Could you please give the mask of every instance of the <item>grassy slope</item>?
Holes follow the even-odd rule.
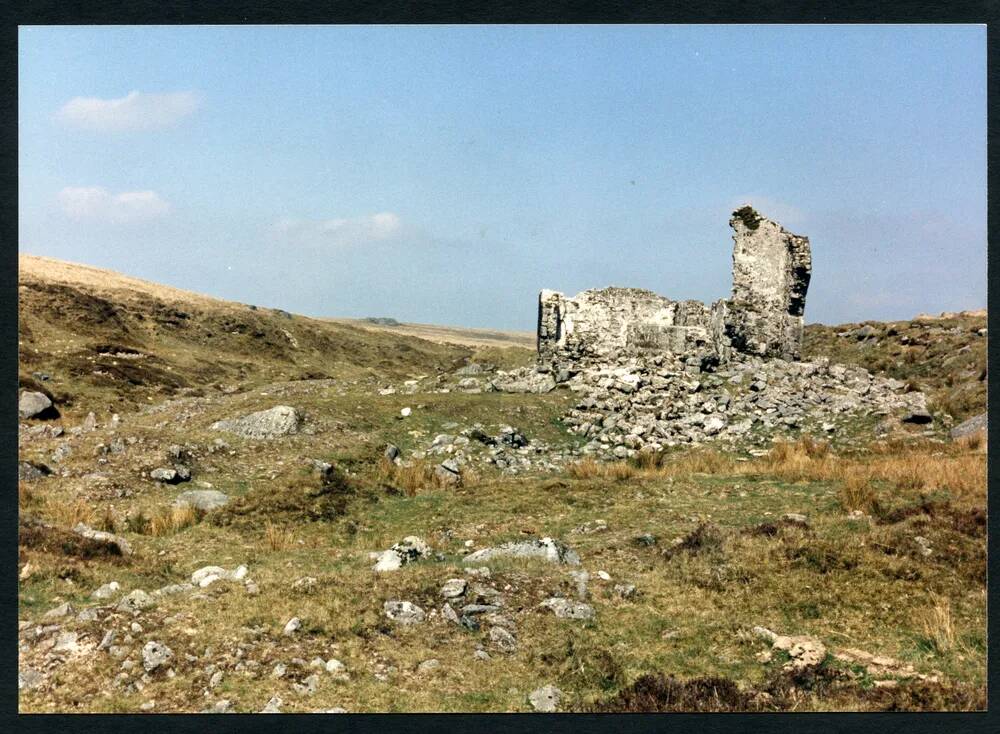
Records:
[[[808,325],[805,330],[803,353],[806,359],[825,356],[836,362],[858,364],[874,372],[902,380],[927,393],[932,410],[950,414],[957,422],[986,411],[986,396],[987,338],[978,334],[978,330],[986,328],[986,315],[954,314],[947,318],[924,319],[894,322],[867,322],[834,326]],[[860,339],[852,333],[867,325],[873,332],[872,337]]]
[[[880,455],[749,465],[724,457],[657,470],[509,478],[485,471],[458,491],[422,486],[410,496],[392,491],[377,461],[384,441],[419,449],[451,423],[515,424],[534,440],[571,441],[555,419],[573,397],[489,394],[374,395],[374,386],[451,368],[474,354],[472,350],[203,300],[175,301],[141,287],[110,292],[78,281],[62,289],[49,277],[22,278],[22,356],[22,377],[42,368],[56,378],[47,383],[71,400],[62,424],[75,425],[92,405],[102,428],[74,439],[67,477],[22,485],[21,511],[67,525],[81,519],[115,528],[132,542],[138,556],[125,565],[22,547],[18,566],[32,565],[20,588],[20,619],[32,619],[66,599],[79,608],[91,605],[89,591],[114,578],[125,591],[181,582],[200,566],[247,564],[261,594],[249,597],[240,585],[216,584],[202,598],[168,597],[143,615],[132,648],[157,638],[175,650],[175,679],[158,679],[141,694],[124,694],[110,685],[121,663],[102,654],[69,661],[56,670],[53,689],[21,693],[21,710],[135,711],[142,702],[156,699],[156,711],[197,710],[225,697],[240,711],[258,710],[277,693],[291,712],[342,706],[351,711],[527,711],[526,694],[541,684],[557,683],[567,695],[564,709],[578,709],[609,698],[645,672],[726,676],[750,687],[778,667],[755,659],[764,646],[748,632],[757,623],[790,634],[815,634],[829,645],[891,655],[979,691],[985,687],[985,539],[977,527],[957,527],[951,515],[918,513],[884,524],[847,519],[844,489],[860,474],[861,500],[886,512],[931,496],[963,512],[985,507],[984,456],[965,447],[919,449],[898,461],[904,472],[883,470]],[[574,589],[565,569],[537,563],[492,563],[494,585],[505,593],[517,624],[518,652],[483,663],[471,655],[485,637],[434,618],[414,629],[394,628],[380,616],[383,600],[408,598],[429,610],[440,606],[439,585],[462,572],[458,559],[472,547],[545,534],[564,539],[580,552],[585,569],[608,572],[613,581],[591,580],[596,622],[562,621],[536,607],[543,597]],[[212,421],[280,403],[301,407],[315,431],[261,444],[225,436],[232,449],[210,454]],[[210,515],[193,525],[152,534],[128,518],[163,513],[177,493],[207,482],[245,502],[246,516]],[[307,520],[308,460],[332,460],[351,471],[354,490],[329,520]],[[316,656],[341,658],[352,675],[346,683],[323,675],[316,695],[305,698],[268,673],[275,663]],[[155,357],[138,361],[162,368],[141,384],[92,376],[93,365],[115,366],[93,353],[95,343],[129,345]],[[445,559],[419,562],[387,576],[374,576],[368,554],[413,533],[426,539]],[[194,482],[174,488],[150,482],[141,473],[161,464],[171,443],[189,444],[195,449]],[[707,520],[722,528],[727,538],[719,546],[666,558],[660,552]],[[802,693],[801,710],[872,708],[863,685],[845,699]],[[110,443],[109,404],[123,413],[122,434],[140,439],[123,454],[94,459],[98,443]],[[811,530],[784,528],[774,537],[748,535],[743,530],[789,512],[807,513]],[[130,618],[116,622],[65,624],[95,641],[115,624],[127,635]],[[142,413],[128,408],[185,392],[203,396]],[[46,459],[59,441],[41,438],[25,446],[24,457]],[[631,602],[615,598],[611,587],[617,582],[635,583],[641,595]],[[236,672],[234,650],[241,643],[259,671]],[[218,689],[203,697],[210,662],[226,672]],[[292,615],[303,618],[305,633],[293,639],[280,633]],[[313,593],[293,592],[291,583],[307,575],[319,580]],[[300,377],[315,370],[336,380],[294,380],[267,387],[270,380]],[[638,547],[632,539],[649,531],[660,538],[657,547]],[[430,657],[442,661],[436,672],[416,674],[415,666]],[[572,530],[601,518],[610,529],[588,534]],[[848,346],[819,338],[811,326],[812,349]],[[211,386],[229,381],[242,391],[227,395]],[[283,328],[301,345],[289,357]],[[946,603],[950,630],[933,615]],[[926,556],[913,539],[918,535],[931,543]],[[397,418],[402,406],[414,407],[410,419]],[[189,313],[187,320],[168,315],[172,307]],[[388,683],[375,676],[392,666]],[[170,385],[171,372],[186,382]]]
[[[367,380],[413,377],[453,369],[477,354],[474,347],[431,342],[427,340],[209,298],[81,266],[22,255],[19,294],[20,381],[23,386],[50,391],[71,415],[85,415],[88,410],[112,407],[120,412],[171,396],[212,394],[225,385],[251,386],[277,380],[316,378]],[[53,379],[42,383],[33,377],[34,372],[48,373]],[[114,356],[130,351],[140,352],[140,357]],[[502,356],[506,350],[492,349],[487,356]]]

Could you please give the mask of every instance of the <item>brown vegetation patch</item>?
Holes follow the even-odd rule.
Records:
[[[351,501],[359,495],[359,490],[348,477],[335,469],[321,476],[313,472],[275,480],[262,487],[256,487],[244,495],[235,499],[211,515],[212,522],[217,525],[226,526],[231,524],[261,526],[263,522],[330,521],[344,516]],[[378,499],[373,493],[369,493],[373,499]]]
[[[120,549],[116,545],[87,538],[67,530],[55,527],[31,518],[21,518],[18,527],[18,544],[20,548],[83,559],[102,559],[122,562],[123,558]]]
[[[663,551],[663,555],[669,559],[683,552],[693,555],[720,550],[726,539],[726,533],[717,525],[713,523],[701,523],[676,545]]]
[[[768,711],[783,710],[769,695],[753,690],[742,690],[734,680],[722,677],[703,677],[681,680],[671,675],[648,674],[640,677],[633,683],[608,700],[599,702],[593,706],[592,711],[606,713],[628,713]]]

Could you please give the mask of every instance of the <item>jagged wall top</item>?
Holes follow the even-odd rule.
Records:
[[[697,359],[728,360],[734,352],[796,360],[800,357],[805,297],[811,273],[811,258],[808,238],[792,234],[747,206],[734,211],[730,224],[734,233],[732,298],[708,306],[698,301],[674,301],[647,290],[615,287],[584,291],[571,299],[556,291],[544,290],[539,295],[537,342],[539,360],[541,364],[562,365],[585,359],[602,359],[627,353],[670,353]]]

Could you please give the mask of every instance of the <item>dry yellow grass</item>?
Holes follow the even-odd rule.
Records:
[[[180,505],[168,509],[164,508],[153,514],[149,523],[149,534],[153,536],[163,536],[171,534],[197,523],[200,519],[200,513],[194,508],[188,505]]]
[[[739,464],[733,457],[714,450],[706,449],[696,449],[671,456],[663,461],[658,470],[659,476],[680,477],[696,474],[728,474],[735,473]]]
[[[92,524],[94,517],[94,509],[90,504],[79,498],[71,500],[50,496],[43,501],[43,514],[58,526],[73,527],[79,523]]]
[[[827,443],[806,437],[797,441],[776,443],[767,455],[754,461],[740,462],[728,455],[707,448],[667,454],[640,453],[632,461],[602,462],[588,457],[567,466],[567,473],[575,479],[625,480],[639,478],[683,477],[698,474],[731,475],[765,475],[791,482],[816,481],[832,481],[840,484],[839,497],[845,509],[869,511],[874,503],[878,483],[893,489],[925,492],[946,491],[960,502],[983,503],[986,491],[986,466],[981,453],[962,443],[946,445],[928,443],[906,444],[894,442],[877,446],[871,454],[855,456],[836,456]]]
[[[63,283],[106,291],[124,292],[150,295],[164,300],[189,304],[199,304],[216,305],[227,302],[201,294],[125,275],[109,270],[52,258],[21,253],[18,258],[19,281],[36,280]]]
[[[446,489],[450,486],[436,475],[434,465],[424,460],[417,459],[398,465],[383,457],[377,464],[374,471],[374,477],[375,481],[395,487],[411,497],[424,490],[431,489]],[[464,467],[462,473],[462,485],[469,486],[477,484],[480,478],[477,472],[471,467]]]
[[[962,450],[977,452],[985,452],[987,448],[987,437],[985,431],[980,431],[960,438],[955,442]]]
[[[935,596],[932,605],[922,614],[919,620],[921,629],[928,642],[932,644],[939,653],[946,653],[954,647],[956,638],[950,602],[947,597]]]
[[[35,502],[36,496],[29,485],[25,482],[18,482],[18,503],[20,508],[23,508]]]
[[[834,481],[842,483],[841,497],[849,509],[863,509],[874,500],[873,482],[880,482],[896,490],[931,491],[947,491],[958,501],[981,503],[986,495],[986,466],[981,454],[965,449],[963,445],[917,444],[910,445],[894,443],[879,447],[870,455],[838,457],[813,442],[804,440],[795,443],[777,444],[768,456],[740,467],[739,472],[767,474],[791,481]]]
[[[290,530],[284,527],[268,522],[265,527],[264,540],[267,546],[270,550],[275,552],[285,550],[292,546],[294,542],[294,537]]]
[[[876,496],[875,488],[866,472],[854,467],[846,473],[838,492],[838,499],[846,511],[860,510],[867,513],[872,509]]]

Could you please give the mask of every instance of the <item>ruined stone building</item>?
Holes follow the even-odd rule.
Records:
[[[674,301],[647,290],[615,287],[584,291],[571,299],[556,291],[544,290],[539,295],[537,338],[539,365],[553,369],[585,361],[603,361],[626,354],[670,354],[724,363],[743,354],[794,360],[800,359],[805,299],[811,275],[811,252],[808,238],[791,233],[747,206],[735,211],[729,223],[734,232],[732,295],[709,306],[697,301]]]

